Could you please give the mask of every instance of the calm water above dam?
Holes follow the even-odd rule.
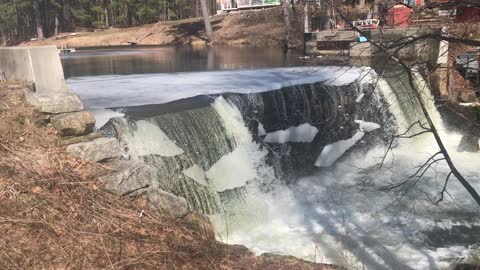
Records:
[[[292,51],[286,52],[280,49],[274,48],[217,47],[124,47],[120,48],[104,48],[81,50],[76,53],[62,56],[62,61],[66,78],[84,76],[116,74],[120,75],[154,73],[185,72],[242,69],[265,68],[296,66],[301,66],[306,64],[300,57],[303,53]]]

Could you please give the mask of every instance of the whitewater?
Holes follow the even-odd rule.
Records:
[[[230,93],[248,94],[265,92],[291,86],[316,83],[332,86],[359,85],[354,101],[358,103],[364,102],[367,97],[363,86],[370,85],[388,101],[390,112],[394,115],[399,132],[405,131],[413,119],[422,119],[418,108],[405,109],[407,101],[396,84],[384,79],[376,80],[376,72],[367,67],[316,67],[186,73],[80,77],[68,79],[69,87],[80,96],[88,108],[96,113],[99,128],[112,117],[123,117],[125,107],[167,103],[203,95],[210,96],[213,101],[211,107],[219,117],[227,136],[236,142],[233,151],[224,155],[206,171],[195,164],[184,172],[203,186],[211,186],[218,193],[243,188],[243,195],[224,204],[222,213],[212,214],[211,219],[216,227],[219,240],[232,244],[242,244],[258,253],[269,252],[292,255],[312,261],[340,264],[355,269],[444,269],[455,263],[472,261],[480,257],[480,220],[478,207],[455,179],[449,179],[448,194],[439,205],[434,205],[432,201],[441,189],[449,170],[445,163],[439,162],[419,181],[405,191],[385,188],[401,181],[413,173],[417,167],[438,151],[432,135],[426,134],[411,140],[400,140],[386,156],[386,145],[366,146],[365,136],[377,133],[381,125],[364,119],[355,119],[357,130],[350,139],[338,140],[324,147],[314,164],[317,168],[311,175],[299,178],[291,185],[277,185],[266,192],[260,189],[257,183],[274,183],[277,177],[272,167],[268,165],[265,145],[302,144],[312,142],[319,130],[308,123],[268,132],[258,123],[258,136],[264,143],[256,142],[246,124],[239,107],[223,96]],[[136,121],[136,129],[125,135],[132,157],[153,154],[168,157],[183,155],[185,151],[157,125],[145,120]],[[480,159],[478,153],[456,152],[461,135],[445,129],[428,87],[418,75],[416,82],[422,92],[424,100],[459,171],[479,190],[480,182],[477,170]]]

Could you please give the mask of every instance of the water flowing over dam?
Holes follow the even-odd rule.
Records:
[[[448,184],[449,195],[437,206],[431,202],[441,189],[449,170],[441,160],[419,180],[414,179],[394,189],[397,184],[406,179],[433,154],[438,152],[433,136],[426,134],[410,139],[397,139],[392,142],[392,150],[386,154],[392,135],[404,133],[415,121],[425,121],[419,104],[410,88],[406,75],[393,67],[379,80],[371,67],[341,67],[331,66],[185,73],[73,77],[68,80],[69,87],[83,99],[87,108],[97,114],[97,129],[104,134],[118,138],[124,150],[124,159],[142,164],[159,188],[185,198],[190,208],[208,214],[216,227],[219,240],[232,244],[243,244],[257,252],[274,252],[294,255],[308,260],[346,265],[354,269],[441,269],[461,258],[474,258],[480,254],[480,219],[478,207],[454,178]],[[462,136],[445,130],[427,83],[419,72],[415,72],[415,83],[459,170],[479,190],[480,184],[477,170],[480,159],[477,154],[455,151]]]

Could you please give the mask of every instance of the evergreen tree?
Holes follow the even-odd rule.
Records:
[[[199,0],[0,0],[0,44],[5,45],[15,44],[21,41],[35,37],[44,38],[59,34],[59,33],[73,31],[77,28],[93,28],[128,27],[168,20],[177,20],[201,16]],[[206,0],[210,15],[215,13],[215,0]]]

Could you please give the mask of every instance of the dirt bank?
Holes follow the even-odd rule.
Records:
[[[31,46],[46,45],[67,46],[72,48],[98,46],[113,46],[128,45],[134,43],[141,45],[206,45],[206,40],[203,21],[199,18],[178,21],[163,22],[153,25],[146,25],[138,27],[128,28],[119,28],[103,30],[98,30],[94,32],[78,32],[73,37],[65,33],[43,40],[25,42],[21,44]],[[262,47],[280,47],[284,45],[286,32],[282,15],[281,9],[277,8],[262,10],[245,11],[219,16],[214,16],[211,21],[214,32],[215,44],[222,45],[244,45]]]
[[[22,84],[0,84],[0,269],[215,269],[336,269],[330,266],[310,263],[292,257],[269,255],[255,256],[244,247],[226,245],[215,241],[212,236],[190,219],[168,219],[147,208],[142,198],[132,200],[104,191],[103,185],[98,179],[98,175],[109,171],[109,164],[96,164],[67,156],[61,147],[56,146],[59,140],[55,130],[45,121],[45,117],[26,104],[24,97],[26,89]]]

